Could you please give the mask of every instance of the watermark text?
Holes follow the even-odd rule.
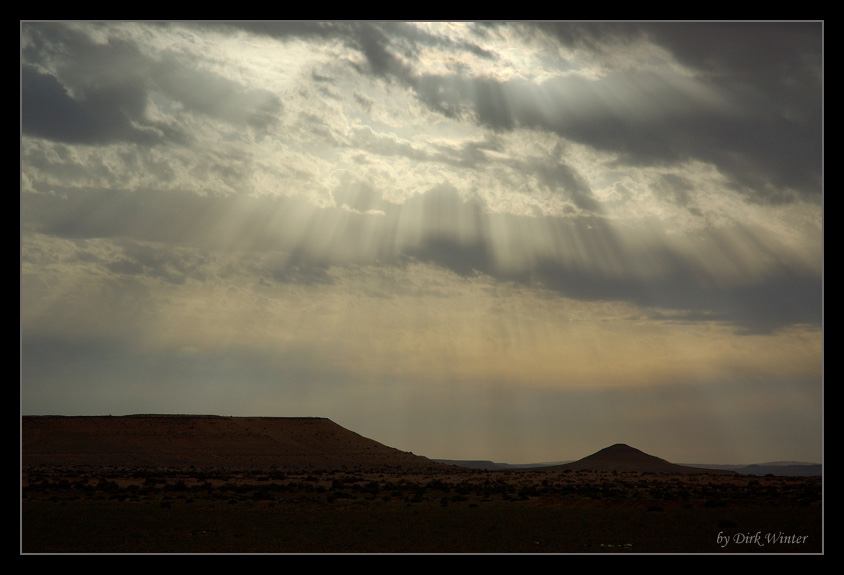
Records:
[[[729,545],[754,546],[763,547],[767,545],[786,545],[805,544],[809,535],[788,534],[784,532],[771,532],[765,533],[759,531],[755,532],[727,534],[723,532],[719,532],[716,539],[717,546],[725,548]]]

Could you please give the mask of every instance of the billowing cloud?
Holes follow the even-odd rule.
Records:
[[[575,404],[597,414],[604,394],[617,432],[654,440],[637,422],[692,442],[696,432],[682,421],[722,427],[699,432],[699,440],[731,445],[737,432],[749,441],[734,457],[818,459],[822,336],[822,23],[381,23],[371,22],[23,23],[21,28],[21,264],[22,402],[25,412],[73,412],[230,411],[246,415],[285,404],[320,415],[391,444],[390,433],[409,442],[399,447],[434,457],[561,459],[590,451],[558,453],[551,437],[533,447],[538,427],[559,434],[576,433],[554,419],[546,406]],[[459,453],[414,425],[436,411],[445,428],[465,433]],[[805,440],[778,453],[772,429],[806,430]],[[472,446],[501,447],[503,454],[471,452]],[[515,439],[500,438],[502,412]],[[375,424],[374,410],[400,413]],[[624,413],[625,397],[633,398],[637,413]],[[636,446],[635,436],[613,438]],[[787,416],[789,400],[801,411]]]

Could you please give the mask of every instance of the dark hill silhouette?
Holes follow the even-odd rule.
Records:
[[[24,466],[43,465],[88,465],[198,467],[244,467],[289,469],[330,468],[393,469],[412,471],[447,469],[451,467],[408,452],[400,451],[359,435],[325,418],[307,417],[295,418],[273,417],[227,417],[208,415],[133,415],[123,416],[22,416],[22,462]]]
[[[619,443],[608,447],[577,461],[557,466],[551,466],[542,469],[556,471],[575,470],[634,472],[684,474],[708,473],[713,474],[727,474],[734,475],[735,472],[722,470],[698,468],[671,463],[665,460],[645,453],[628,445]]]

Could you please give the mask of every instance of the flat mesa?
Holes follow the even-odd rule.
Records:
[[[392,448],[343,428],[327,418],[309,417],[227,417],[200,415],[133,415],[129,416],[24,416],[22,422],[23,464],[28,466],[43,464],[205,466],[261,467],[293,468],[356,465],[368,467],[433,468],[443,465],[415,455]]]

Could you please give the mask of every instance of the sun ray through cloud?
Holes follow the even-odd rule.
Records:
[[[24,413],[82,414],[204,411],[243,415],[315,415],[336,418],[358,432],[434,458],[555,461],[590,451],[590,433],[612,443],[647,438],[666,457],[820,461],[822,453],[823,196],[822,191],[822,23],[332,22],[21,22],[21,402]]]

